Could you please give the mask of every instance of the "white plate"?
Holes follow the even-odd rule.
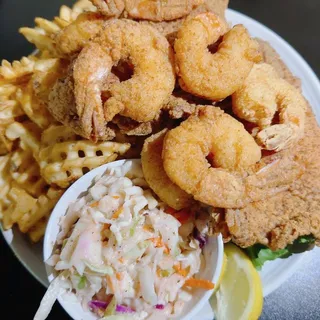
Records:
[[[227,9],[227,20],[234,24],[242,23],[248,28],[252,36],[261,38],[269,42],[282,58],[293,73],[295,75],[302,80],[302,87],[304,95],[310,103],[317,118],[318,123],[320,123],[320,84],[318,78],[303,58],[284,40],[271,30],[258,22],[242,14],[230,9]],[[32,275],[45,286],[48,284],[44,265],[42,262],[42,251],[40,246],[32,246],[27,239],[22,236],[17,232],[9,230],[4,232],[2,230],[5,239],[19,260]],[[299,254],[283,260],[277,260],[266,264],[263,268],[261,275],[263,283],[264,296],[266,296],[279,287],[285,281],[300,267],[304,254]],[[203,311],[198,319],[193,320],[203,320],[212,319],[213,315],[209,305]]]

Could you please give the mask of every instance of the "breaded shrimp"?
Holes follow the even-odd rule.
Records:
[[[83,137],[94,141],[101,140],[110,140],[114,138],[115,134],[113,130],[107,127],[104,118],[104,114],[95,108],[92,102],[90,100],[88,106],[79,113],[77,109],[77,105],[75,101],[73,74],[73,65],[71,65],[68,73],[64,78],[58,79],[49,95],[49,101],[47,107],[50,112],[56,120],[73,129],[74,132]],[[97,100],[98,96],[94,96]]]
[[[305,120],[305,116],[307,105],[305,100],[299,90],[284,80],[280,78],[271,65],[264,63],[255,65],[240,89],[235,92],[232,97],[233,107],[233,111],[238,117],[258,125],[260,129],[256,136],[256,140],[264,149],[277,151],[289,147],[303,136]],[[278,112],[279,118],[278,123],[274,124],[274,119]]]
[[[55,37],[55,41],[58,52],[63,56],[69,56],[79,52],[84,46],[102,30],[103,25],[105,21],[103,16],[101,14],[94,12],[87,12],[79,15],[76,20],[66,27],[59,32]]]
[[[176,60],[177,72],[180,77],[180,85],[184,90],[193,94],[199,96],[212,100],[220,100],[225,98],[235,92],[243,83],[253,66],[254,62],[260,62],[262,58],[257,42],[252,39],[243,25],[237,25],[227,32],[227,25],[219,17],[212,13],[205,13],[186,20],[180,29],[174,46],[176,54]],[[222,35],[222,41],[218,47],[217,52],[213,54],[209,51],[208,46],[216,43]]]
[[[131,18],[155,21],[169,21],[183,17],[190,13],[192,9],[204,2],[204,0],[170,0],[166,1],[156,0],[92,0],[92,2],[98,9],[103,14],[108,17],[118,17],[122,14]]]
[[[90,43],[79,55],[76,62],[74,75],[76,99],[79,111],[83,110],[90,100],[94,101],[96,109],[104,110],[105,121],[111,121],[115,115],[119,114],[140,122],[147,122],[153,120],[159,113],[161,108],[174,89],[175,77],[172,59],[172,52],[169,44],[165,37],[149,26],[143,26],[134,21],[114,19],[106,22],[103,32]],[[129,61],[133,68],[133,74],[131,78],[125,81],[111,84],[108,93],[109,97],[102,108],[102,100],[97,98],[101,93],[101,88],[113,65],[117,65],[120,61]],[[93,63],[94,59],[100,62]]]
[[[299,166],[292,165],[292,169],[281,182],[277,181],[277,174],[286,167],[286,163],[275,161],[262,167],[257,164],[261,157],[261,152],[259,147],[241,123],[229,115],[224,113],[220,109],[210,106],[200,107],[198,116],[192,116],[180,124],[180,126],[168,132],[165,138],[162,156],[164,168],[169,178],[182,189],[193,196],[197,200],[216,207],[231,208],[241,207],[248,203],[277,193],[285,189],[291,181],[301,173]],[[208,164],[207,156],[211,159],[212,167]]]
[[[145,140],[141,154],[141,159],[144,176],[151,189],[157,194],[159,198],[171,207],[177,210],[188,207],[192,204],[193,200],[192,196],[188,194],[171,181],[167,175],[163,167],[163,163],[161,155],[162,154],[163,142],[165,136],[168,130],[165,129],[160,132],[151,136]]]
[[[73,75],[75,82],[74,89],[75,101],[78,115],[84,127],[90,130],[85,134],[95,141],[104,137],[106,124],[102,104],[101,93],[103,85],[103,79],[106,79],[111,74],[111,70],[113,63],[111,57],[105,53],[99,45],[95,43],[91,43],[91,44],[83,48],[74,65]],[[90,57],[93,49],[95,53],[94,58]],[[92,131],[91,126],[94,130]]]
[[[119,17],[124,10],[125,6],[125,4],[124,0],[90,0],[98,9],[101,13],[108,17]]]

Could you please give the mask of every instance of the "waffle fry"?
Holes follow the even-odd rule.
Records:
[[[61,125],[53,125],[51,126],[45,130],[43,132],[41,136],[41,148],[43,148],[59,143],[67,141],[74,141],[79,140],[74,132],[71,128]]]
[[[131,145],[113,142],[101,142],[96,144],[90,141],[82,140],[78,141],[72,140],[68,140],[70,137],[69,129],[65,131],[68,137],[67,139],[61,135],[55,137],[55,139],[48,139],[49,136],[45,131],[42,139],[43,143],[40,149],[39,156],[39,161],[42,177],[50,184],[55,184],[62,188],[66,188],[73,182],[90,170],[101,165],[115,160],[119,154],[124,154],[129,148]],[[57,127],[47,129],[52,133],[54,132],[57,134],[58,129],[64,130],[64,126],[55,126]],[[55,143],[57,139],[61,142]]]
[[[34,158],[37,158],[40,146],[40,141],[41,131],[37,125],[31,122],[26,121],[22,123],[14,122],[7,127],[5,134],[8,139],[12,141],[20,139],[21,145],[23,149],[30,148],[32,151]]]
[[[0,159],[0,219],[2,218],[2,214],[8,207],[10,203],[11,202],[7,199],[7,195],[10,189],[11,183],[11,179],[12,181],[9,171],[9,163],[10,157],[11,156],[7,155],[5,156],[1,156]]]
[[[36,225],[41,219],[48,216],[51,212],[56,203],[61,196],[63,192],[60,190],[52,191],[53,189],[49,190],[47,195],[41,195],[37,200],[35,205],[30,211],[25,213],[20,219],[17,223],[21,232],[26,233],[30,229]],[[56,192],[54,197],[48,195],[53,192]]]
[[[85,11],[96,11],[96,9],[89,0],[81,0],[76,2],[72,8],[63,5],[60,10],[59,17],[55,17],[52,21],[45,19],[39,17],[35,18],[35,28],[23,27],[18,30],[27,40],[28,42],[32,43],[41,51],[46,51],[50,52],[53,56],[57,56],[54,37],[58,32],[64,28],[69,24],[76,19],[79,14]]]
[[[37,242],[43,238],[45,231],[51,212],[54,207],[56,203],[60,198],[63,193],[63,191],[59,189],[50,188],[48,191],[47,195],[47,199],[45,202],[42,198],[42,206],[43,204],[47,207],[46,211],[41,219],[32,226],[27,232],[32,242]]]
[[[0,128],[0,156],[5,155],[12,150],[13,146],[13,142],[6,138],[5,133],[4,135],[4,130],[1,130]]]
[[[32,210],[35,205],[37,200],[31,196],[24,190],[16,187],[12,187],[8,193],[8,198],[10,202],[10,206],[3,212],[3,225],[5,229],[9,229],[23,217],[23,215]]]
[[[28,234],[29,237],[32,242],[35,243],[39,241],[43,238],[50,215],[44,217],[40,220],[32,227],[29,229]]]
[[[35,63],[37,58],[34,56],[27,56],[29,57],[24,57],[19,61],[14,61],[11,63],[6,60],[2,60],[2,62],[0,68],[0,83],[5,81],[8,82],[17,81],[17,79],[20,79],[33,72]]]
[[[10,99],[10,97],[17,91],[18,87],[12,84],[8,83],[6,84],[2,84],[4,85],[0,86],[0,102],[2,102]]]
[[[47,194],[43,194],[36,198],[35,198],[30,195],[24,190],[18,187],[13,186],[8,193],[8,198],[11,202],[9,206],[3,213],[3,225],[5,229],[13,228],[11,227],[15,224],[18,224],[19,230],[23,233],[27,233],[31,228],[31,232],[35,233],[36,226],[42,219],[46,218],[50,215],[51,211],[63,192],[62,190],[54,189],[52,188],[48,190]]]
[[[20,148],[10,155],[0,157],[0,216],[4,229],[8,229],[12,228],[14,224],[18,224],[20,231],[29,235],[31,241],[36,242],[40,240],[44,234],[47,221],[54,206],[62,194],[64,190],[49,187],[41,176],[38,164],[33,158],[31,150],[23,150]]]
[[[2,101],[0,105],[0,124],[3,123],[1,124],[5,123],[6,124],[11,122],[14,121],[15,118],[20,116],[24,114],[23,110],[21,109],[19,104],[18,101],[14,100],[9,100],[5,101]]]
[[[19,29],[19,32],[26,38],[28,42],[33,43],[36,47],[37,49],[42,50],[46,50],[53,54],[55,54],[55,48],[53,39],[48,35],[45,33],[43,29],[39,28],[33,28],[23,27]]]
[[[18,87],[13,84],[8,83],[6,84],[0,85],[0,155],[3,155],[11,151],[13,146],[13,142],[8,139],[5,135],[5,131],[8,125],[15,121],[20,116],[25,115],[19,104],[16,100],[15,97]]]
[[[75,20],[78,16],[80,14],[86,11],[97,11],[97,8],[88,0],[79,0],[74,4],[72,8],[70,8],[64,5],[60,8],[59,18],[70,23]]]
[[[23,150],[20,148],[13,152],[10,159],[9,164],[9,169],[12,180],[15,181],[18,186],[26,191],[34,197],[38,197],[42,194],[45,193],[48,188],[47,184],[40,174],[40,169],[38,163],[34,159],[31,150]]]

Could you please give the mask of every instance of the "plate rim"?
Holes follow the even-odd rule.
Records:
[[[227,20],[231,20],[229,16],[233,16],[242,20],[245,25],[248,21],[260,29],[263,29],[275,41],[271,43],[273,48],[281,55],[278,51],[287,51],[295,63],[300,66],[304,73],[306,74],[304,78],[308,79],[308,81],[301,79],[304,95],[307,95],[306,99],[314,101],[320,100],[320,82],[316,74],[308,63],[294,47],[274,31],[260,22],[238,11],[228,8],[226,11],[226,16]],[[14,255],[28,272],[39,282],[45,287],[49,286],[46,278],[42,279],[30,265],[30,263],[21,257],[21,255],[14,245],[11,245],[10,240],[11,236],[8,231],[3,230],[1,223],[0,226],[1,234]],[[279,284],[264,292],[264,298],[279,287],[300,267],[302,260],[307,252],[300,255],[297,255],[296,261],[288,268],[285,276],[283,276]],[[319,122],[320,116],[320,107],[319,109],[315,107],[315,103],[310,102],[311,107]],[[308,83],[308,88],[306,88],[306,83]],[[308,91],[308,95],[304,93]],[[43,273],[46,274],[45,269]],[[44,263],[43,268],[45,268]]]

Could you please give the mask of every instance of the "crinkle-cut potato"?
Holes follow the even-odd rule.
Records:
[[[20,61],[13,61],[11,64],[10,62],[6,60],[2,60],[0,68],[0,84],[4,82],[5,81],[9,82],[11,81],[15,81],[19,78],[21,78],[33,72],[35,63],[37,58],[34,56],[29,56],[27,57],[22,57]]]
[[[66,126],[62,125],[51,125],[51,126],[42,132],[41,139],[41,148],[44,148],[55,144],[58,143],[69,141],[73,141],[79,140],[78,136],[76,135],[72,129]]]
[[[33,197],[24,190],[18,187],[13,186],[8,193],[8,197],[10,204],[7,209],[3,213],[3,225],[5,229],[9,229],[16,223],[22,233],[26,233],[30,230],[33,238],[37,241],[44,235],[40,235],[44,230],[43,225],[39,222],[44,220],[50,215],[51,211],[61,196],[64,191],[60,189],[50,188],[45,194],[41,194],[38,198]]]
[[[114,160],[117,158],[118,154],[124,154],[129,148],[131,144],[126,144],[108,141],[96,143],[86,140],[75,140],[69,130],[66,130],[64,126],[55,126],[47,128],[53,135],[47,134],[45,130],[44,132],[39,154],[39,162],[43,178],[50,184],[54,184],[62,188],[66,188],[77,179],[90,170],[96,167]],[[66,137],[61,134],[64,130]],[[60,130],[60,136],[58,134]]]
[[[13,84],[8,83],[6,84],[0,85],[0,102],[3,102],[11,99],[9,98],[16,92],[18,88],[17,86]]]
[[[8,83],[0,85],[0,126],[3,127],[3,125],[8,124],[14,121],[16,117],[18,117],[24,114],[23,110],[22,110],[18,101],[17,101],[15,96],[18,89],[16,85]]]
[[[7,138],[12,141],[20,139],[20,144],[23,149],[29,148],[32,152],[35,159],[37,158],[40,146],[41,131],[36,124],[32,122],[27,121],[22,123],[14,122],[7,127],[5,133]]]
[[[55,21],[50,21],[42,18],[36,17],[35,22],[36,26],[34,28],[24,27],[20,28],[19,31],[27,40],[29,42],[35,45],[37,49],[42,50],[40,51],[46,50],[50,52],[51,54],[55,55],[56,51],[54,42],[53,35],[61,30],[63,28]]]
[[[40,241],[45,231],[45,226],[52,209],[62,194],[64,190],[49,187],[41,176],[39,166],[32,156],[31,150],[23,150],[20,148],[10,154],[0,157],[0,218],[5,229],[10,229],[15,223],[18,224],[20,231],[24,233],[30,233],[29,237],[34,242]]]
[[[29,237],[32,242],[35,243],[39,241],[43,238],[50,215],[50,212],[49,214],[45,216],[37,222],[34,226],[29,229],[28,234]]]
[[[6,137],[5,133],[7,126],[15,121],[15,119],[25,114],[21,108],[19,102],[15,99],[14,95],[18,89],[16,85],[10,84],[5,84],[0,86],[0,155],[4,155],[11,151],[13,146],[13,142]]]
[[[0,101],[0,125],[3,124],[7,124],[13,122],[15,118],[20,116],[24,114],[24,113],[20,106],[18,101],[16,100],[7,100],[5,101]]]
[[[28,42],[32,43],[41,51],[48,51],[51,55],[56,56],[57,54],[55,44],[54,35],[64,28],[76,19],[78,15],[85,11],[97,11],[90,1],[85,0],[81,0],[76,2],[72,8],[70,8],[64,5],[60,8],[60,12],[58,17],[55,17],[52,21],[39,17],[35,18],[35,28],[23,27],[18,30],[27,40]]]
[[[19,148],[13,152],[12,152],[9,163],[9,169],[12,180],[16,182],[19,186],[33,196],[37,197],[45,192],[48,188],[46,181],[41,177],[40,173],[40,169],[38,163],[34,159],[31,150],[23,150]]]
[[[7,197],[10,202],[10,204],[7,209],[3,213],[3,225],[5,229],[12,228],[13,224],[18,223],[25,213],[30,212],[35,205],[37,200],[30,195],[23,189],[16,187],[12,187],[9,191]]]
[[[10,155],[6,155],[4,156],[0,156],[0,219],[2,218],[2,214],[4,210],[8,207],[9,203],[7,199],[7,195],[9,191],[12,179],[9,172],[9,165]]]
[[[2,60],[0,68],[0,97],[7,96],[14,94],[15,92],[13,85],[15,85],[16,91],[19,87],[19,85],[23,85],[28,82],[32,75],[36,72],[44,72],[48,73],[57,70],[61,65],[61,60],[58,58],[52,58],[48,53],[48,51],[43,51],[35,55],[31,55],[27,57],[23,57],[20,61],[18,60],[14,61],[11,63],[6,60]]]
[[[13,144],[13,142],[6,138],[5,133],[4,135],[4,131],[0,126],[0,156],[5,155],[12,150]]]
[[[88,0],[79,0],[74,4],[72,8],[69,8],[69,7],[65,5],[61,6],[59,14],[59,18],[70,23],[75,20],[78,16],[80,14],[87,11],[93,11],[93,12],[97,11],[97,8]]]

